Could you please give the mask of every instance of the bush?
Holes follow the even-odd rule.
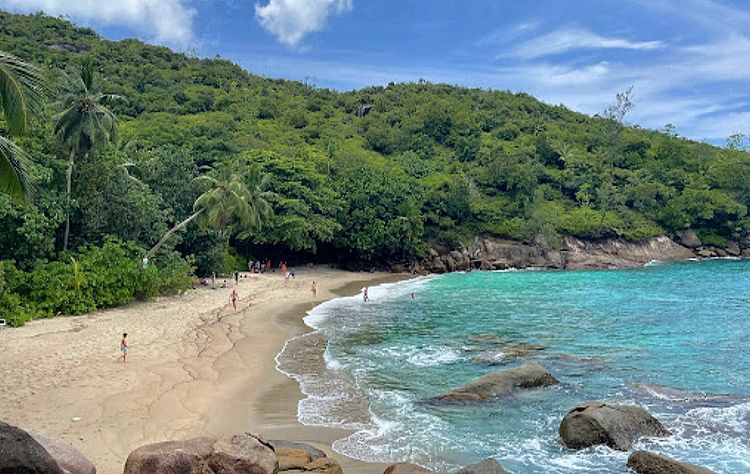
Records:
[[[126,243],[109,237],[101,247],[85,245],[73,253],[68,253],[58,261],[40,262],[29,272],[20,272],[11,261],[2,262],[2,279],[0,286],[0,315],[13,326],[19,326],[31,319],[80,314],[108,307],[120,305],[157,296],[186,290],[191,284],[191,269],[189,263],[174,254],[142,269],[141,259],[146,250],[131,242]]]

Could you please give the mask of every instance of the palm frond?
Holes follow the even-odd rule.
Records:
[[[10,140],[5,137],[0,136],[0,191],[9,194],[17,203],[24,203],[29,196],[33,194],[33,187],[29,179],[29,173],[32,163],[30,156]]]
[[[42,73],[37,67],[31,65],[8,53],[0,51],[0,103],[10,131],[16,134],[21,134],[27,131],[32,115],[40,110],[44,93],[46,89]]]

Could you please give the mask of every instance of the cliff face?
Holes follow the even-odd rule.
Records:
[[[630,268],[642,266],[653,260],[683,260],[694,258],[736,256],[750,257],[750,243],[743,249],[736,244],[731,247],[731,254],[725,249],[702,247],[694,249],[681,245],[666,236],[659,236],[643,242],[630,242],[614,239],[595,241],[586,241],[570,237],[566,238],[561,250],[552,250],[539,245],[527,244],[511,241],[477,237],[472,244],[460,250],[441,251],[431,248],[426,256],[415,264],[413,270],[420,273],[441,273],[474,269],[489,270],[499,270],[513,268],[577,269],[612,268]]]

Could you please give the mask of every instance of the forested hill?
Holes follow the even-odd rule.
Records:
[[[233,261],[232,256],[299,256],[384,262],[411,259],[425,251],[425,242],[438,241],[453,247],[484,233],[517,240],[542,239],[550,246],[560,245],[562,237],[643,239],[693,228],[704,241],[718,246],[745,236],[750,228],[750,154],[693,142],[674,135],[621,126],[616,108],[609,118],[591,117],[539,101],[528,95],[426,83],[394,84],[341,93],[298,82],[260,78],[223,59],[201,59],[131,40],[114,42],[101,39],[93,30],[41,15],[24,16],[1,13],[0,18],[0,48],[45,69],[52,81],[59,81],[59,70],[71,72],[91,57],[102,91],[122,97],[107,104],[118,118],[119,140],[108,146],[92,148],[74,168],[71,231],[71,248],[88,243],[99,246],[109,234],[149,249],[169,227],[190,215],[196,197],[205,189],[194,179],[205,167],[236,160],[255,165],[270,178],[262,184],[274,213],[258,231],[219,236],[215,230],[189,225],[164,247],[194,257],[199,272],[207,273]],[[59,257],[65,211],[65,178],[67,159],[52,129],[54,109],[49,105],[37,120],[32,135],[18,141],[38,162],[34,175],[38,195],[24,208],[0,196],[0,259],[11,259],[27,270],[35,260],[53,260]],[[52,86],[48,103],[54,103],[57,87]]]

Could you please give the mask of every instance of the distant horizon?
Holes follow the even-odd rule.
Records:
[[[312,82],[315,86],[345,92],[372,86],[418,81],[529,94],[546,103],[594,116],[614,101],[615,94],[633,85],[636,106],[626,120],[627,124],[660,131],[668,124],[674,124],[678,133],[686,138],[722,146],[733,132],[750,134],[750,37],[745,33],[750,25],[750,8],[737,0],[628,0],[607,5],[593,0],[499,4],[490,0],[479,0],[467,6],[446,0],[383,0],[377,3],[349,0],[127,0],[93,8],[84,0],[0,0],[0,8],[15,13],[34,13],[40,11],[95,29],[104,39],[116,40],[131,38],[209,59],[217,55],[258,76]]]

